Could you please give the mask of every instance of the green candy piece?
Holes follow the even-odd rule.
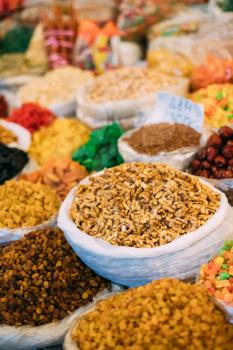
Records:
[[[222,254],[225,252],[223,251],[227,251],[231,250],[232,246],[233,248],[233,240],[228,240],[226,241],[225,241],[223,246],[219,251],[220,254]]]
[[[217,94],[215,96],[216,100],[220,100],[219,101],[223,99],[224,95],[222,91],[221,91],[217,92]]]
[[[74,160],[85,166],[88,171],[92,171],[94,170],[99,171],[105,168],[109,168],[123,163],[123,160],[118,151],[117,143],[119,138],[123,135],[124,131],[117,122],[102,128],[95,130],[90,134],[90,138],[88,142],[73,153],[72,158]]]
[[[222,272],[219,276],[219,278],[217,279],[222,280],[226,280],[230,278],[230,277],[229,273],[225,272]]]
[[[228,270],[229,268],[228,264],[222,264],[222,266],[221,266],[224,270]]]

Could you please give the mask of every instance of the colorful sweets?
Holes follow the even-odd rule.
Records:
[[[206,264],[202,265],[200,272],[199,280],[198,283],[204,285],[210,295],[215,298],[222,301],[228,305],[233,307],[233,240],[229,241],[226,241],[221,249],[220,248],[219,254],[212,259]]]

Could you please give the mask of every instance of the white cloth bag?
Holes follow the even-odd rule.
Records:
[[[76,97],[77,105],[77,110],[76,115],[82,122],[87,124],[91,127],[100,127],[107,124],[114,122],[112,121],[122,122],[126,123],[127,119],[131,119],[131,127],[134,127],[136,125],[135,118],[139,118],[142,112],[150,113],[154,106],[156,98],[155,96],[156,90],[153,94],[132,100],[110,101],[103,103],[93,103],[86,101],[86,95],[93,83],[93,81],[84,85],[78,92]],[[173,85],[169,85],[160,89],[163,91],[173,93],[180,96],[184,96],[188,93],[189,80],[185,78],[178,78],[178,83]]]
[[[76,187],[71,190],[62,204],[58,216],[58,226],[63,230],[67,240],[75,252],[83,261],[87,265],[97,273],[113,282],[123,285],[131,287],[145,284],[153,280],[168,277],[184,279],[195,279],[198,271],[201,264],[207,261],[221,246],[224,240],[233,238],[232,217],[233,211],[229,204],[225,195],[203,180],[199,180],[208,186],[215,192],[220,194],[220,206],[216,213],[201,227],[195,231],[184,235],[173,241],[168,244],[153,248],[137,248],[131,247],[115,246],[101,239],[98,239],[87,234],[78,229],[69,214],[76,190]],[[84,184],[89,182],[88,177],[80,183]],[[98,173],[94,175],[97,176],[102,173]]]
[[[29,148],[31,144],[31,135],[29,131],[27,129],[16,123],[10,122],[4,120],[0,120],[0,125],[6,129],[7,129],[13,133],[17,138],[17,141],[10,144],[7,146],[14,147],[24,150],[22,151],[28,151]]]

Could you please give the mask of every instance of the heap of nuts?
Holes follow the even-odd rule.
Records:
[[[17,136],[11,131],[5,128],[4,126],[0,125],[0,142],[5,144],[9,144],[15,142],[17,142]]]
[[[233,129],[227,126],[224,126],[219,129],[218,133],[215,133],[210,136],[205,147],[202,148],[195,154],[194,159],[191,164],[191,169],[192,173],[196,175],[201,176],[208,178],[214,178],[218,179],[227,178],[233,178]]]
[[[42,183],[54,189],[57,193],[60,198],[63,199],[73,187],[85,177],[89,174],[84,167],[68,158],[58,158],[56,159],[52,159],[49,161],[42,167],[40,169],[28,174],[24,174],[20,177],[22,179],[37,183]]]
[[[105,170],[102,175],[91,177],[88,184],[78,185],[71,208],[71,217],[79,229],[90,235],[107,241],[113,245],[146,248],[151,248],[166,244],[189,232],[194,231],[206,223],[209,218],[216,213],[219,206],[219,195],[200,182],[198,178],[174,169],[164,164],[156,163],[126,163],[119,166]]]
[[[28,181],[20,180],[11,180],[0,186],[0,228],[7,228],[11,229],[23,227],[32,227],[44,223],[57,213],[60,205],[60,201],[55,192],[47,186],[42,184],[35,184]]]
[[[92,301],[94,297],[108,286],[107,282],[102,278],[98,276],[86,266],[82,262],[76,255],[65,239],[62,231],[56,228],[48,228],[43,230],[33,231],[26,235],[21,239],[0,250],[0,323],[12,326],[18,326],[29,325],[36,326],[61,320],[80,307],[85,305]]]
[[[231,350],[233,339],[233,328],[225,319],[222,313],[209,298],[203,287],[186,283],[173,279],[162,279],[141,287],[130,289],[125,292],[111,297],[98,303],[95,309],[76,322],[71,332],[71,338],[77,345],[77,349],[82,350],[123,350],[127,349],[150,350],[221,350]]]
[[[51,125],[47,127],[43,127],[39,130],[33,134],[31,146],[29,152],[32,158],[36,160],[38,164],[42,165],[46,163],[49,159],[56,157],[71,157],[73,151],[78,148],[85,143],[86,143],[89,137],[89,129],[84,125],[75,119],[69,119],[56,119]]]

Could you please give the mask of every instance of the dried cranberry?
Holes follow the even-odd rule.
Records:
[[[211,146],[207,148],[207,160],[210,162],[215,161],[213,160],[217,157],[218,153],[218,150],[215,148]]]
[[[200,168],[201,163],[198,159],[194,159],[191,164],[192,168],[195,170]]]
[[[225,146],[222,151],[223,156],[227,158],[227,159],[232,158],[233,158],[233,147],[231,146]]]
[[[211,168],[211,164],[207,161],[205,161],[201,164],[204,169],[210,169]]]
[[[217,133],[213,133],[215,134],[212,134],[209,138],[207,142],[207,146],[212,146],[218,148],[222,145],[222,140],[218,134]]]
[[[206,153],[206,148],[201,148],[196,154],[196,158],[199,160],[204,160],[206,157],[207,151]]]
[[[224,126],[220,128],[219,131],[219,135],[220,135],[222,139],[226,140],[233,139],[233,129],[228,126]]]
[[[216,164],[218,168],[222,168],[226,166],[227,162],[225,158],[222,156],[220,155],[216,157],[215,160],[215,164]]]

